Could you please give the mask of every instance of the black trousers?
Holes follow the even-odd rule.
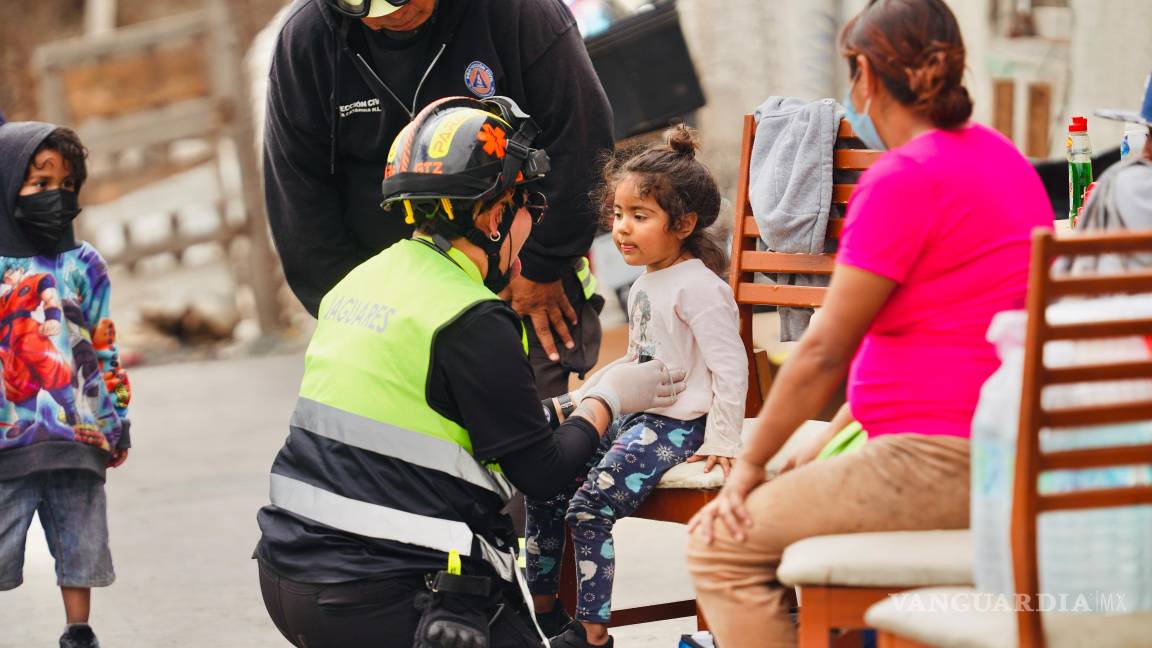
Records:
[[[291,644],[300,648],[412,648],[421,611],[414,607],[415,596],[426,589],[423,576],[413,575],[337,584],[311,584],[297,582],[279,575],[261,564],[259,568],[261,590],[265,605],[275,625]],[[543,642],[536,633],[525,607],[508,603],[490,629],[493,648],[541,648]],[[498,604],[495,599],[484,613],[490,617],[496,613]],[[518,602],[520,598],[509,593],[505,598]]]

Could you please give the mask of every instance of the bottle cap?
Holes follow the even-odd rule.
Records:
[[[1071,122],[1068,127],[1068,132],[1087,132],[1087,118],[1083,116],[1073,116]]]

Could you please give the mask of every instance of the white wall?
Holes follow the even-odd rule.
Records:
[[[1093,111],[1100,108],[1120,108],[1138,111],[1143,95],[1143,83],[1152,69],[1152,0],[1071,0],[1073,15],[1071,47],[1071,67],[1067,100],[1063,113],[1065,125],[1069,114],[1089,115],[1089,131],[1095,151],[1117,146],[1125,129],[1122,123],[1092,117]],[[1058,153],[1063,154],[1062,134]]]
[[[1049,130],[1050,155],[1062,157],[1067,123],[1071,114],[1088,114],[1091,135],[1096,151],[1118,145],[1124,126],[1091,116],[1097,108],[1138,108],[1145,77],[1152,71],[1152,0],[1070,0],[1070,9],[1040,7],[1034,12],[1039,38],[1008,39],[996,34],[991,15],[992,0],[946,0],[960,24],[967,51],[965,83],[974,101],[974,119],[983,123],[992,122],[992,80],[1005,77],[1017,80],[1015,125],[1016,141],[1023,148],[1026,136],[1027,83],[1042,82],[1052,86],[1053,100]],[[865,7],[868,0],[678,0],[682,22],[709,104],[698,116],[704,147],[704,158],[719,177],[725,198],[734,196],[741,116],[754,110],[763,99],[774,94],[816,98],[828,95],[840,100],[847,81],[845,68],[835,43],[842,23]]]
[[[838,53],[837,40],[842,23],[868,5],[866,0],[678,0],[682,26],[709,104],[696,116],[703,143],[703,158],[720,180],[723,197],[731,199],[735,192],[742,115],[752,112],[768,95],[784,95],[815,99],[827,96],[840,100],[847,85],[847,68]],[[967,83],[976,103],[977,119],[989,119],[990,75],[981,63],[988,32],[986,26],[989,0],[948,0],[960,23],[969,51]]]

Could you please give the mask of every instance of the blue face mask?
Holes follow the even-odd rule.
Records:
[[[856,79],[848,89],[842,102],[845,109],[845,117],[849,122],[857,136],[868,148],[882,151],[888,149],[876,131],[874,124],[868,113],[870,108],[871,98],[865,103],[862,114],[856,112],[852,103],[851,92],[856,82]]]

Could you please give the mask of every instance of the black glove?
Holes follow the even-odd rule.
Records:
[[[488,616],[485,611],[491,602],[486,593],[489,579],[483,577],[453,576],[441,572],[434,583],[432,592],[419,594],[415,605],[424,611],[417,626],[414,648],[488,648],[490,641]],[[484,595],[479,594],[481,589],[485,591]]]
[[[425,633],[426,645],[441,648],[487,648],[489,644],[489,638],[486,620],[481,618],[483,629],[478,628],[445,618],[438,618],[429,623]]]

